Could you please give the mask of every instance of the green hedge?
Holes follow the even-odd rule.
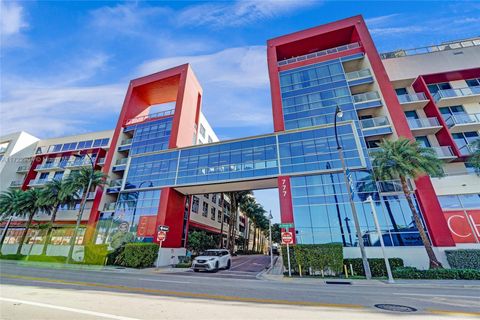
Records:
[[[28,256],[28,260],[26,255],[10,254],[6,254],[8,255],[2,255],[1,254],[0,259],[13,260],[14,260],[41,262],[66,263],[66,257],[64,256],[58,256],[36,255],[32,255]]]
[[[124,247],[122,252],[117,256],[115,264],[118,264],[127,267],[137,268],[141,268],[152,267],[157,259],[159,247],[158,244],[152,243],[127,243]]]
[[[368,261],[370,266],[371,272],[373,277],[386,277],[387,273],[384,259],[380,258],[369,258]],[[345,264],[350,272],[350,265],[351,263],[355,275],[365,275],[362,259],[360,258],[354,258],[352,259],[344,259],[343,263]],[[392,270],[398,268],[403,267],[405,262],[400,258],[389,258],[390,265]]]
[[[343,266],[343,249],[341,244],[321,244],[317,245],[298,245],[290,246],[290,253],[291,267],[294,273],[298,273],[300,269],[299,265],[301,266],[303,274],[306,274],[311,267],[313,271],[329,270],[336,274],[341,273]],[[283,260],[285,267],[288,267],[286,245],[282,249]]]
[[[24,260],[25,256],[20,254],[7,254],[5,255],[0,255],[0,259],[9,260]]]
[[[91,245],[93,244],[89,245],[84,246],[84,261],[82,261],[86,264],[97,265],[104,265],[106,256],[108,255],[108,245],[106,244]]]
[[[464,249],[462,250],[447,250],[445,251],[448,262],[451,268],[458,269],[471,269],[480,270],[480,249]]]
[[[398,268],[393,270],[393,274],[394,278],[409,279],[451,279],[474,280],[480,280],[480,270],[468,269],[439,269],[419,270],[415,268],[411,267],[405,267],[403,268]]]

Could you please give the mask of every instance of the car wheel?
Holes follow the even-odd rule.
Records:
[[[199,269],[193,269],[194,272],[199,272]]]
[[[219,268],[219,262],[217,261],[215,265],[215,269],[214,267],[213,272],[218,272]]]
[[[231,260],[228,260],[227,264],[226,269],[229,270],[231,266]]]

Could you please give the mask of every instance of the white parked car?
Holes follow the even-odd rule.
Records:
[[[217,271],[222,268],[230,269],[231,265],[231,256],[228,250],[222,249],[211,249],[207,250],[193,260],[192,264],[192,268],[195,273],[201,270],[212,271]]]

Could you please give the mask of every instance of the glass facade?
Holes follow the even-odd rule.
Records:
[[[169,117],[143,123],[136,125],[131,148],[130,154],[134,155],[143,153],[159,151],[168,149],[169,140],[171,132],[173,117]]]
[[[341,243],[345,246],[357,246],[358,242],[351,207],[342,172],[291,178],[292,197],[295,226],[297,234],[297,242],[306,244]],[[403,195],[385,196],[380,196],[375,182],[369,171],[352,171],[353,198],[363,236],[364,246],[376,246],[380,245],[374,222],[370,202],[365,202],[370,195],[374,201],[384,242],[389,246],[414,245],[421,245],[421,240],[412,218],[411,212],[407,202]]]
[[[262,177],[275,177],[282,173],[299,174],[324,170],[337,170],[341,167],[335,142],[334,131],[333,127],[323,127],[309,130],[282,133],[240,141],[236,141],[207,145],[201,145],[180,150],[168,151],[156,154],[133,157],[129,166],[125,189],[139,188],[140,184],[157,187],[191,184],[216,183],[225,181],[247,179]],[[338,132],[345,149],[344,154],[348,166],[354,168],[364,167],[359,151],[360,142],[356,138],[352,125],[347,122],[338,126]]]

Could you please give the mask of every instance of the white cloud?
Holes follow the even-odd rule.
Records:
[[[0,0],[0,46],[5,47],[22,46],[25,42],[25,40],[21,34],[22,30],[28,27],[28,24],[25,20],[24,8],[17,3],[12,1],[7,2]]]
[[[378,26],[379,25],[383,25],[387,22],[391,22],[393,19],[398,17],[400,15],[398,14],[388,14],[390,15],[386,15],[369,18],[365,19],[366,24],[370,27]]]
[[[271,131],[272,118],[271,113],[271,104],[265,46],[247,46],[222,50],[208,55],[186,56],[171,58],[165,58],[148,61],[139,66],[137,76],[142,76],[156,72],[186,63],[190,63],[203,88],[203,110],[212,126],[215,128],[259,126],[258,131],[267,132]]]
[[[196,5],[191,6],[183,10],[178,16],[177,23],[180,25],[205,25],[213,27],[235,26],[239,26],[251,23],[260,20],[270,19],[281,15],[288,14],[294,11],[303,9],[319,2],[314,0],[292,1],[294,0],[246,0],[242,1],[236,1],[232,4],[220,3],[212,3]]]

